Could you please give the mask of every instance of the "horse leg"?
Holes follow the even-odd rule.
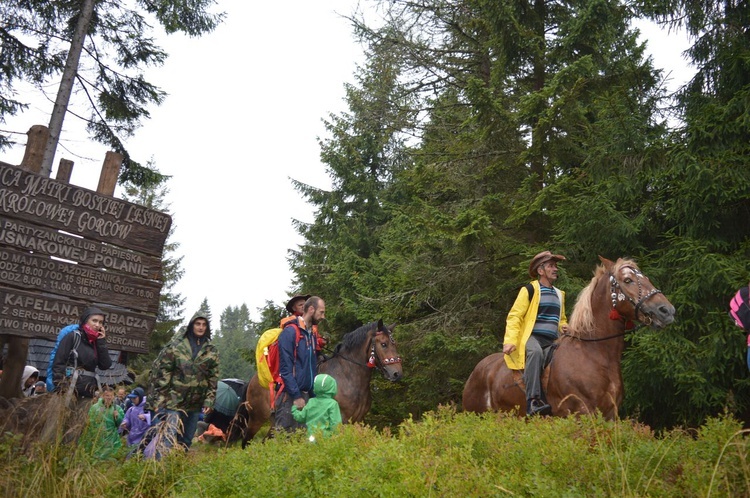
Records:
[[[247,423],[243,435],[243,440],[242,447],[244,448],[249,440],[251,440],[270,417],[270,394],[268,388],[261,387],[256,374],[249,382],[246,393],[247,417]]]
[[[231,422],[227,431],[227,444],[234,442],[245,435],[249,412],[245,401],[239,405],[236,413]]]

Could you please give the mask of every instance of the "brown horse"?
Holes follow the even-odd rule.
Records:
[[[571,317],[568,331],[557,340],[557,348],[544,372],[542,381],[553,415],[587,414],[600,410],[606,419],[613,419],[623,398],[623,384],[621,370],[621,357],[625,346],[624,335],[631,329],[629,325],[636,322],[659,329],[674,321],[675,308],[638,268],[633,261],[621,259],[614,263],[600,256],[601,263],[589,285],[580,292]],[[493,410],[525,412],[526,400],[521,371],[508,369],[502,353],[496,353],[485,358],[477,365],[467,381],[463,393],[463,407],[465,411],[481,412]]]
[[[372,398],[369,386],[375,367],[390,381],[399,381],[402,376],[401,359],[398,355],[392,334],[395,324],[386,328],[380,320],[363,326],[345,335],[341,343],[337,345],[331,358],[318,364],[318,373],[327,373],[336,379],[338,387],[337,400],[339,404],[343,421],[351,423],[362,421],[371,406]],[[237,439],[242,431],[243,447],[259,430],[270,417],[270,399],[269,390],[259,385],[257,373],[249,382],[246,392],[246,401],[240,407],[230,430],[230,441]]]

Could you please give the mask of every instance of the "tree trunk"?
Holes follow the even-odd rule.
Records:
[[[95,0],[84,0],[77,26],[72,39],[66,63],[49,123],[49,131],[50,135],[44,153],[41,172],[42,176],[50,176],[53,162],[74,82],[77,73],[83,46],[92,18]]]

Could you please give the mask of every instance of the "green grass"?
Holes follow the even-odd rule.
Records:
[[[189,454],[174,454],[160,462],[126,461],[92,462],[79,452],[67,452],[47,446],[35,449],[33,459],[18,449],[18,437],[6,434],[0,442],[0,457],[5,470],[0,473],[0,496],[175,496],[194,497],[329,496],[408,497],[479,496],[621,497],[660,496],[699,497],[750,496],[750,474],[747,437],[739,422],[728,416],[712,419],[697,431],[676,430],[656,436],[648,427],[629,421],[608,422],[596,417],[525,420],[493,413],[482,416],[454,412],[452,408],[441,408],[417,422],[408,420],[392,431],[380,431],[364,426],[346,426],[335,436],[309,443],[303,435],[281,436],[267,442],[253,441],[244,451],[237,447],[224,448],[196,443]]]

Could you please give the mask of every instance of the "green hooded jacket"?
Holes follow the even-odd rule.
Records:
[[[150,375],[148,401],[151,408],[156,409],[183,410],[187,412],[197,411],[204,407],[212,408],[215,400],[219,371],[219,357],[215,346],[210,343],[211,331],[209,326],[204,336],[199,338],[194,335],[193,328],[195,321],[199,318],[208,319],[205,313],[198,312],[191,319],[184,333],[178,335],[161,351],[155,361]]]
[[[122,408],[113,403],[109,408],[105,406],[101,398],[90,407],[88,415],[89,419],[88,425],[79,442],[89,452],[99,459],[105,459],[115,457],[122,444],[118,429],[124,418],[124,413]]]
[[[317,374],[314,380],[314,389],[315,397],[309,399],[304,408],[300,410],[295,406],[292,407],[292,415],[297,422],[306,424],[308,435],[312,435],[317,431],[322,430],[324,436],[327,437],[331,435],[342,421],[339,405],[334,398],[337,393],[337,384],[335,379],[327,374]]]

